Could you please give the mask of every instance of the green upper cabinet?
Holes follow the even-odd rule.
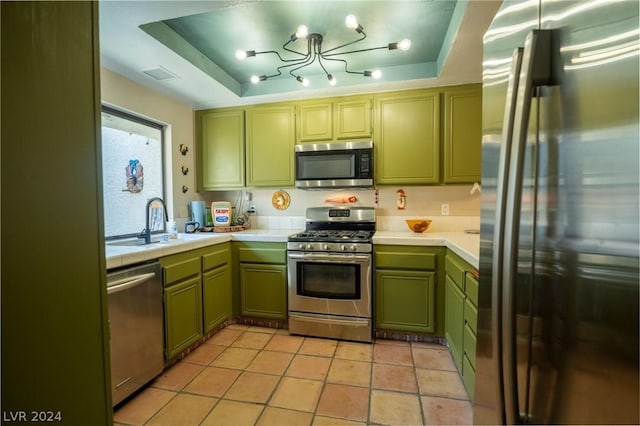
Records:
[[[440,96],[437,90],[416,90],[375,96],[375,107],[377,118],[375,129],[376,171],[376,184],[439,184],[440,140]]]
[[[481,165],[482,88],[480,84],[475,84],[447,88],[444,90],[443,139],[443,183],[471,183],[480,181]]]
[[[372,96],[349,96],[336,98],[300,102],[297,106],[298,141],[302,143],[309,142],[345,140],[371,138],[372,134]]]
[[[198,190],[217,190],[247,187],[290,187],[294,185],[295,167],[294,147],[296,143],[334,142],[373,138],[375,150],[375,182],[379,185],[423,185],[472,183],[480,180],[481,156],[482,89],[480,84],[463,85],[319,99],[247,106],[248,107],[196,111],[196,131],[198,162]]]
[[[196,146],[199,166],[197,172],[199,190],[214,190],[221,189],[242,188],[245,183],[245,167],[244,144],[245,134],[244,111],[240,109],[233,109],[229,110],[208,110],[196,112],[196,137],[199,142]]]
[[[248,108],[246,112],[246,146],[247,186],[279,187],[294,186],[294,148],[296,135],[295,130],[295,107],[291,105],[268,105]]]
[[[332,101],[322,101],[302,102],[297,106],[298,112],[297,116],[298,120],[297,126],[299,134],[297,139],[302,142],[329,141],[333,139],[333,106]]]
[[[372,100],[371,96],[352,96],[348,97],[336,98],[334,105],[334,132],[335,138],[341,140],[365,138],[370,138],[372,135]]]

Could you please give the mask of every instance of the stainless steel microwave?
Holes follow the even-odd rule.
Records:
[[[341,188],[370,188],[374,186],[374,174],[373,141],[358,141],[356,142],[348,142],[299,144],[295,146],[295,173],[296,177],[295,186],[302,189]]]

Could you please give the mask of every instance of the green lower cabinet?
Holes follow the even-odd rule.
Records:
[[[169,360],[199,340],[203,336],[202,319],[202,305],[201,278],[199,275],[164,289],[165,319],[166,357]]]
[[[376,318],[375,324],[376,328],[409,332],[430,333],[435,332],[435,272],[396,270],[377,270],[375,276]]]
[[[228,265],[225,265],[203,274],[203,304],[204,326],[204,333],[207,333],[231,317],[231,272]]]
[[[287,288],[286,265],[240,263],[239,269],[240,277],[241,307],[241,315],[246,316],[262,318],[278,319],[287,320]]]
[[[474,400],[475,376],[475,370],[471,363],[470,364],[469,358],[465,355],[462,362],[462,370],[461,368],[463,382],[469,396],[470,401],[473,402]]]
[[[474,398],[475,367],[477,320],[477,302],[478,286],[477,271],[469,264],[452,252],[448,252],[445,261],[446,276],[445,297],[446,314],[445,318],[445,336],[455,363],[462,377],[464,385],[472,402]]]
[[[459,370],[461,370],[462,363],[463,349],[464,309],[464,304],[465,296],[449,275],[447,275],[445,289],[445,334],[453,359]]]

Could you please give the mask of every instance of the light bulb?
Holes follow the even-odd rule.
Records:
[[[345,20],[345,24],[347,28],[354,29],[356,29],[358,26],[357,18],[353,14],[349,14],[351,15],[346,16]]]
[[[371,75],[374,79],[380,79],[382,76],[382,72],[379,70],[374,70]]]
[[[402,39],[398,44],[398,48],[401,50],[406,51],[410,49],[411,45],[411,41],[408,39]]]
[[[309,86],[309,80],[301,76],[297,76],[296,79],[299,82],[304,86]]]
[[[258,75],[252,75],[250,79],[251,83],[256,84],[260,82],[260,81],[264,81],[268,78],[267,77],[266,75],[256,76]]]
[[[298,38],[303,38],[307,37],[308,33],[308,28],[304,25],[299,25],[297,28],[295,35]]]
[[[327,76],[329,83],[331,86],[335,86],[337,82],[337,80],[330,74],[327,75]]]
[[[345,19],[345,24],[348,28],[353,29],[358,33],[362,33],[363,31],[363,27],[358,23],[357,18],[353,15],[348,15]]]
[[[243,60],[249,57],[257,56],[255,50],[251,50],[247,51],[237,50],[235,53],[236,58],[239,60]]]

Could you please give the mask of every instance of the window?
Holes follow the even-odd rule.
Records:
[[[163,144],[164,126],[127,113],[103,106],[102,111],[102,168],[105,236],[107,239],[136,236],[145,228],[147,201],[154,197],[164,198],[164,155]],[[155,222],[151,232],[164,232],[164,221]]]

